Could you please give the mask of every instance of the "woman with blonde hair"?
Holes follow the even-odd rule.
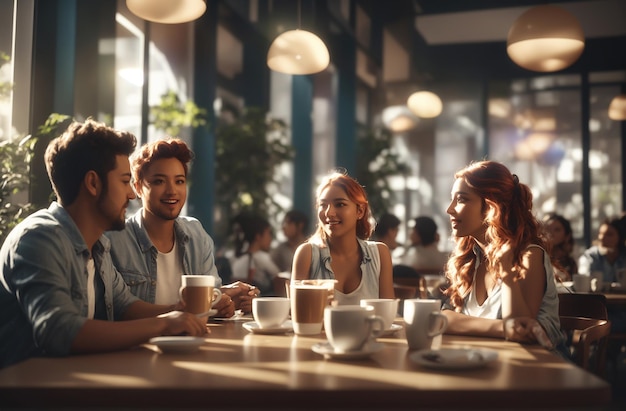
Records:
[[[295,253],[292,271],[292,279],[335,279],[335,299],[340,304],[359,304],[361,299],[372,298],[394,298],[392,275],[392,263],[389,249],[384,243],[368,241],[373,229],[372,218],[365,190],[357,181],[345,173],[335,171],[324,178],[316,191],[318,220],[316,231],[307,241],[299,246]]]
[[[447,211],[450,217],[452,231],[456,244],[445,270],[451,286],[444,292],[448,299],[443,310],[449,321],[447,333],[497,337],[524,343],[538,343],[551,348],[562,348],[564,339],[561,333],[558,312],[558,297],[547,242],[542,236],[540,223],[532,213],[532,191],[503,165],[492,161],[480,161],[472,164],[457,172],[451,195],[452,199]]]

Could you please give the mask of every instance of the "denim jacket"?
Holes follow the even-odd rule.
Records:
[[[2,269],[0,277],[0,368],[33,356],[64,356],[69,354],[72,343],[87,318],[88,312],[86,261],[89,257],[89,251],[80,232],[71,217],[60,204],[53,202],[48,209],[41,210],[28,217],[13,229],[0,250]],[[108,320],[120,319],[128,307],[138,299],[132,295],[113,265],[109,253],[111,244],[103,235],[95,244],[92,251],[97,275],[101,276],[104,286],[104,303]]]
[[[125,231],[113,231],[105,233],[111,241],[111,254],[113,262],[122,275],[133,294],[147,302],[154,303],[156,298],[157,276],[157,261],[158,251],[150,239],[143,223],[142,213],[143,207],[132,216],[127,219]],[[222,282],[214,262],[214,242],[196,218],[179,216],[174,223],[176,243],[182,256],[183,274],[192,274],[211,275],[216,277],[216,287],[222,286]]]

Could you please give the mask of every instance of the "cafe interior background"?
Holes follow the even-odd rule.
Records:
[[[403,166],[386,178],[388,210],[403,220],[398,240],[407,240],[408,220],[419,215],[431,215],[440,226],[441,249],[451,249],[446,212],[454,172],[471,162],[486,158],[504,163],[533,189],[537,216],[556,211],[570,219],[579,251],[591,244],[603,217],[622,213],[625,204],[622,186],[626,113],[609,117],[609,106],[616,97],[626,94],[626,2],[619,0],[569,1],[363,0],[186,0],[207,5],[204,13],[188,22],[162,23],[147,20],[130,11],[126,0],[0,0],[0,52],[7,57],[0,68],[0,141],[36,133],[52,112],[80,119],[91,117],[136,134],[142,143],[166,136],[165,130],[156,126],[150,108],[160,104],[163,95],[173,92],[181,103],[191,102],[207,112],[205,126],[182,127],[178,136],[189,142],[197,155],[191,171],[187,213],[200,219],[209,233],[224,241],[216,232],[226,219],[225,207],[216,202],[216,178],[228,179],[215,164],[216,138],[220,125],[235,121],[249,108],[260,108],[286,125],[286,144],[292,147],[293,157],[276,167],[268,193],[277,206],[269,211],[280,239],[281,210],[296,208],[309,213],[315,222],[313,203],[316,180],[335,166],[344,167],[354,176],[362,150],[361,131],[390,135],[388,147],[366,167],[374,173],[387,166],[385,153]],[[584,32],[584,50],[565,67],[523,68],[507,54],[508,33],[523,13],[547,3],[568,11]],[[292,30],[309,31],[328,49],[329,64],[310,74],[293,74],[268,68],[268,51],[278,35]],[[43,207],[51,200],[41,157],[44,144],[35,147],[28,188],[17,197]],[[410,97],[423,90],[436,94],[441,102],[441,113],[422,113],[409,106]],[[556,26],[569,19],[555,18],[550,21]]]

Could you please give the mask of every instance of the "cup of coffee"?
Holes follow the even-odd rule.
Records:
[[[574,274],[572,277],[573,283],[573,287],[576,292],[582,293],[586,293],[591,291],[591,286],[592,280],[591,276],[587,275],[579,274]]]
[[[293,280],[290,287],[291,315],[294,333],[304,335],[312,335],[321,333],[324,315],[324,309],[328,303],[328,287],[321,285],[309,284]]]
[[[254,319],[261,329],[278,328],[285,322],[289,314],[290,306],[290,299],[283,297],[260,297],[252,299],[252,311]]]
[[[208,315],[211,308],[214,305],[221,299],[222,293],[218,288],[215,288],[215,277],[208,275],[182,275],[182,285],[179,291],[180,298],[185,304],[185,311],[199,316]]]
[[[441,300],[417,299],[406,299],[404,303],[403,317],[405,322],[405,333],[410,350],[431,349],[433,338],[443,333],[447,326],[447,317],[441,313]]]
[[[292,280],[290,284],[298,284],[317,285],[324,286],[328,291],[328,298],[327,296],[328,305],[332,305],[334,298],[334,287],[338,280],[332,279],[306,279],[304,280]],[[289,298],[290,294],[288,289],[287,295]]]
[[[380,298],[378,299],[361,299],[359,304],[363,307],[368,306],[372,306],[374,309],[375,315],[379,316],[383,319],[384,325],[384,330],[390,330],[396,317],[398,310],[399,299],[390,299]]]
[[[343,305],[344,306],[328,307],[324,309],[324,329],[329,342],[336,352],[359,351],[370,339],[374,338],[384,330],[384,320],[379,316],[375,315],[375,310],[373,306]]]

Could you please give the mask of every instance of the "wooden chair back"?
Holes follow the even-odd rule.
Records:
[[[399,286],[413,287],[417,292],[412,298],[428,298],[428,293],[425,280],[425,277],[412,267],[405,265],[393,265],[393,279],[394,287]]]
[[[607,338],[610,332],[610,322],[605,319],[599,319],[571,316],[560,316],[561,327],[568,337],[568,343],[571,348],[574,361],[578,366],[599,376],[604,377],[606,361],[606,356]]]
[[[562,293],[558,295],[559,299],[559,316],[583,317],[608,320],[606,304],[606,297],[601,294],[579,293]]]
[[[274,291],[275,296],[284,297],[288,297],[287,291],[287,287],[288,289],[290,283],[290,279],[285,277],[286,276],[277,275],[279,276],[274,277],[273,281]]]

